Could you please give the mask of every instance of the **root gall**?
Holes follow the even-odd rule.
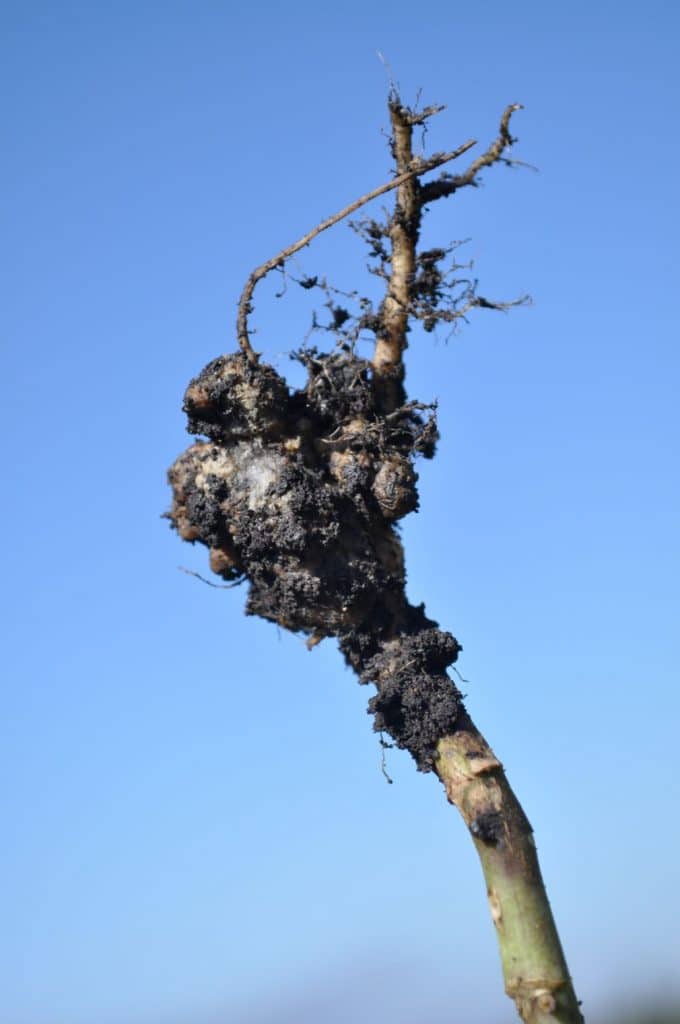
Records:
[[[181,454],[168,473],[174,497],[169,518],[182,539],[207,546],[211,570],[226,581],[249,580],[246,611],[308,636],[313,644],[325,637],[336,636],[345,657],[363,682],[373,682],[378,691],[369,703],[376,731],[388,733],[398,746],[409,750],[422,770],[432,769],[437,741],[455,728],[460,695],[444,670],[457,658],[459,644],[406,600],[403,549],[394,523],[418,507],[417,475],[412,464],[418,455],[432,456],[437,436],[433,413],[423,417],[414,403],[382,414],[370,365],[343,348],[329,354],[307,350],[296,355],[308,372],[305,387],[292,393],[273,367],[238,354],[215,358],[190,384],[183,399],[190,433],[203,437]]]

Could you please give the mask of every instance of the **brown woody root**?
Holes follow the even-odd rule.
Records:
[[[294,243],[288,246],[253,271],[245,285],[239,301],[237,320],[237,336],[240,348],[251,362],[256,362],[258,357],[252,348],[249,335],[248,319],[252,309],[252,303],[255,287],[271,270],[283,266],[286,260],[306,246],[316,237],[374,199],[396,188],[418,175],[424,174],[457,158],[462,155],[476,144],[475,140],[469,140],[451,152],[435,154],[427,160],[421,160],[401,172],[397,177],[365,194],[319,224]]]

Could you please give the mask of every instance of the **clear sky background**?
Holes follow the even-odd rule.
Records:
[[[374,51],[387,56],[406,101],[447,102],[426,140],[432,150],[452,148],[471,136],[490,142],[505,104],[519,100],[517,155],[541,169],[487,171],[483,187],[434,206],[425,234],[434,244],[467,237],[483,294],[505,299],[530,291],[535,305],[506,315],[480,312],[455,339],[414,334],[407,368],[412,396],[440,400],[441,453],[421,468],[422,510],[404,523],[410,595],[461,639],[469,707],[502,759],[535,828],[543,868],[579,994],[591,1019],[642,992],[677,993],[678,838],[678,316],[678,8],[670,2],[366,3],[28,3],[2,4],[2,235],[3,655],[0,1018],[10,1024],[305,1024],[309,1022],[511,1024],[481,877],[470,840],[434,777],[417,774],[408,756],[390,751],[388,787],[360,689],[329,641],[309,654],[300,639],[242,615],[244,591],[215,591],[177,570],[206,568],[205,552],[183,545],[159,517],[169,502],[164,470],[187,443],[180,407],[184,384],[211,358],[234,347],[235,303],[249,270],[330,213],[388,177],[385,71]],[[269,281],[258,292],[257,345],[282,371],[307,330],[311,309],[301,292],[277,301]],[[350,289],[366,282],[362,243],[342,225],[306,251],[298,266]]]

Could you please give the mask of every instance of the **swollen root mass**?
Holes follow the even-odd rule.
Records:
[[[437,740],[453,732],[462,707],[458,691],[445,672],[461,650],[456,640],[406,600],[403,548],[394,524],[418,506],[416,456],[432,457],[437,437],[434,412],[412,402],[384,413],[369,363],[343,347],[329,354],[308,350],[296,354],[307,370],[307,386],[292,393],[274,368],[239,353],[215,359],[188,385],[184,403],[189,432],[202,437],[178,458],[168,473],[174,500],[168,517],[182,538],[209,547],[211,569],[226,581],[248,580],[247,612],[309,636],[311,643],[335,635],[346,659],[364,683],[374,683],[378,691],[369,703],[376,731],[388,733],[397,745],[410,751],[421,771],[433,768]]]

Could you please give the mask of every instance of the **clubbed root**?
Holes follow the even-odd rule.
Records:
[[[389,734],[397,745],[409,750],[422,770],[432,769],[438,740],[453,731],[460,706],[460,696],[445,670],[458,656],[459,644],[406,600],[403,550],[395,523],[418,505],[416,455],[432,456],[437,436],[434,416],[423,417],[411,403],[386,415],[379,411],[370,364],[345,350],[323,355],[313,350],[298,354],[309,375],[305,387],[293,394],[272,367],[239,353],[214,360],[188,385],[184,404],[189,432],[205,436],[182,453],[168,472],[174,498],[169,517],[182,538],[208,546],[211,570],[227,581],[249,580],[247,611],[316,640],[335,635],[346,658],[363,683],[374,682],[378,691],[369,703],[376,730]]]

